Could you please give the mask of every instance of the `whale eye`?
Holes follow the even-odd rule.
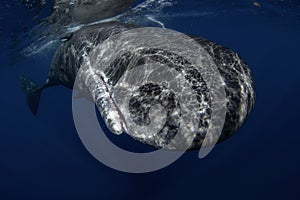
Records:
[[[62,42],[66,42],[70,40],[72,38],[73,34],[68,34],[63,37],[61,39]]]

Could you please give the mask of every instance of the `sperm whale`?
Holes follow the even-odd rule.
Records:
[[[93,22],[99,20],[110,18],[122,13],[128,9],[135,1],[135,0],[88,0],[54,0],[53,12],[48,20],[53,23],[59,22],[59,24],[64,25],[69,25],[72,23],[81,23],[83,24]]]
[[[90,95],[93,91],[96,105],[107,127],[114,133],[118,134],[125,132],[134,138],[144,143],[160,148],[164,147],[177,133],[182,123],[179,119],[183,114],[184,104],[197,104],[199,109],[196,134],[191,137],[193,141],[190,149],[200,148],[207,132],[211,116],[211,101],[207,87],[200,73],[187,61],[175,54],[160,49],[151,48],[139,50],[137,55],[126,51],[120,58],[116,58],[113,65],[104,67],[100,66],[95,71],[85,69],[82,88]],[[79,71],[95,48],[111,37],[136,28],[135,26],[118,22],[109,22],[101,24],[89,26],[77,31],[58,48],[53,58],[48,76],[44,84],[40,86],[30,79],[21,76],[21,85],[27,95],[27,101],[32,113],[36,116],[41,93],[46,88],[59,85],[72,89]],[[226,94],[226,118],[219,142],[228,138],[234,134],[243,123],[253,108],[255,97],[255,93],[253,79],[249,68],[237,53],[216,43],[200,37],[192,37],[212,58],[223,80]],[[186,87],[178,90],[167,88],[176,82],[168,83],[167,79],[160,85],[149,82],[132,89],[132,85],[127,90],[133,92],[128,101],[128,105],[123,105],[122,100],[119,106],[115,106],[117,99],[113,95],[113,89],[129,70],[135,69],[138,64],[151,62],[166,66],[166,77],[170,77],[173,72],[184,74],[184,78],[190,85],[190,92],[194,94],[195,100],[181,102],[176,98],[187,91]],[[156,130],[158,134],[150,135],[143,131],[146,126]],[[163,121],[162,126],[158,127],[154,123]],[[122,106],[127,106],[128,110],[122,112]],[[144,69],[153,74],[155,69]],[[162,115],[167,116],[164,120],[160,120]],[[127,129],[134,126],[139,128]],[[153,111],[154,107],[160,111]],[[138,136],[132,132],[139,132]],[[118,121],[123,122],[118,125]]]

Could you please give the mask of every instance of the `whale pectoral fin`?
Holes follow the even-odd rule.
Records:
[[[25,77],[22,74],[20,77],[20,82],[22,90],[25,92],[27,101],[28,104],[30,109],[33,114],[34,115],[38,114],[37,113],[41,93],[44,87],[39,85],[30,79]]]

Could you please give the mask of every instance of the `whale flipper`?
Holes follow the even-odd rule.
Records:
[[[31,111],[35,116],[37,113],[41,93],[44,87],[45,86],[40,86],[32,80],[22,75],[20,77],[20,82],[22,90],[25,92],[26,96],[27,102]]]

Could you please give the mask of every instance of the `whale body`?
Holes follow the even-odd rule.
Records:
[[[55,0],[54,3],[53,12],[48,19],[51,23],[58,23],[61,25],[69,25],[72,23],[83,23],[83,24],[92,22],[113,17],[118,15],[122,13],[128,9],[136,0],[72,0],[74,1],[66,0]]]
[[[129,30],[136,28],[135,26],[118,22],[110,22],[86,27],[76,32],[58,48],[52,60],[51,67],[45,84],[40,86],[29,79],[21,76],[21,81],[22,87],[27,95],[27,101],[33,114],[37,114],[37,110],[41,93],[45,88],[60,85],[73,89],[75,79],[85,59],[95,47],[102,43],[110,37]],[[222,141],[230,137],[240,128],[251,111],[254,105],[255,95],[253,79],[249,68],[237,53],[223,46],[203,38],[197,37],[192,38],[203,47],[213,59],[225,84],[226,100],[226,117],[224,126],[218,142]],[[141,104],[144,103],[146,108],[153,106],[153,99],[161,99],[157,102],[163,105],[173,105],[166,107],[167,113],[173,112],[179,104],[177,105],[175,100],[171,98],[167,100],[161,98],[163,94],[163,88],[150,83],[140,88],[139,93],[140,97],[131,100],[131,106],[129,112],[137,126],[143,126],[147,125],[148,121],[149,110],[141,110]],[[118,129],[114,120],[109,114],[110,111],[104,103],[95,101],[95,102],[106,125],[114,133],[125,132],[141,142],[160,148],[169,143],[176,133],[179,123],[174,122],[172,118],[167,118],[164,127],[160,130],[158,135],[153,137],[148,137],[146,132],[139,137],[130,133],[123,129]],[[108,77],[110,83],[103,81],[103,85],[112,85],[121,78],[126,69],[130,55],[118,59],[116,65],[103,73]],[[193,136],[193,142],[189,149],[196,149],[201,147],[208,127],[210,112],[208,107],[199,123],[199,129],[204,130]],[[155,62],[170,66],[174,64],[172,60],[170,61],[163,59],[170,54],[152,49],[141,53],[141,58],[136,62],[143,62],[144,56],[153,58],[155,54]],[[196,90],[202,96],[201,101],[205,101],[209,105],[210,101],[207,95],[207,89],[204,83]],[[99,87],[98,83],[88,80],[83,88],[95,91]],[[191,72],[190,76],[193,83],[204,82],[200,75],[196,75]],[[88,71],[85,74],[86,78],[91,76]],[[184,69],[187,64],[183,64],[179,66]],[[141,95],[148,95],[147,98]],[[104,78],[98,74],[99,78]],[[108,100],[112,99],[110,96]]]

